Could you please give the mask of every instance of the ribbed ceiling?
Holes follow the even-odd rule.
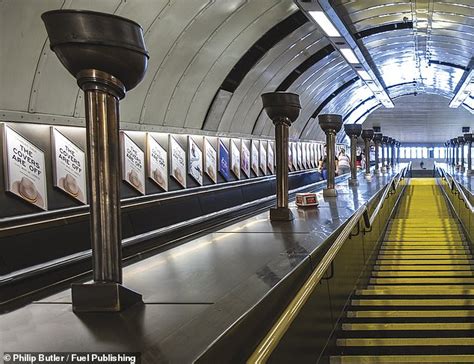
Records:
[[[432,109],[431,94],[444,96],[436,105],[446,115],[443,140],[456,133],[459,125],[472,122],[474,98],[470,97],[460,109],[448,111],[447,106],[458,83],[473,57],[474,41],[474,0],[350,0],[331,1],[332,5],[369,58],[369,63],[382,77],[395,104],[395,109],[382,109],[377,100],[337,51],[332,51],[328,40],[313,23],[302,20],[292,0],[99,0],[2,0],[0,6],[0,120],[73,125],[83,125],[84,107],[82,93],[51,51],[40,16],[43,11],[61,8],[86,9],[108,12],[133,19],[143,26],[146,43],[150,53],[149,69],[142,83],[126,97],[121,106],[122,127],[128,129],[266,136],[273,136],[273,125],[262,110],[260,94],[283,88],[300,94],[303,108],[300,116],[291,129],[291,138],[323,139],[323,134],[314,118],[318,112],[342,114],[346,122],[363,122],[372,111],[394,122],[404,109],[404,130],[390,136],[403,140],[411,138],[419,141],[439,138],[439,134],[417,133],[420,116]],[[399,101],[410,100],[402,95],[419,94],[413,103]],[[271,47],[265,47],[264,39],[271,40]],[[428,116],[423,123],[430,124]]]

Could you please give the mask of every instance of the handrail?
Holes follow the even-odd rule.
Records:
[[[474,207],[465,193],[464,190],[457,180],[448,172],[443,169],[444,168],[438,167],[437,167],[440,172],[441,172],[442,176],[447,182],[449,186],[450,190],[454,191],[456,194],[456,191],[461,198],[459,199],[463,200],[466,206],[470,211],[472,213],[474,213]],[[450,184],[449,180],[450,178],[451,182]]]
[[[368,204],[372,201],[368,201],[357,210],[343,229],[310,276],[264,338],[247,361],[248,364],[265,363],[268,359],[288,329],[323,277],[325,273],[332,263],[340,249],[362,217],[364,217],[364,221],[367,228],[371,227],[376,215],[381,209],[375,210],[370,219],[368,217]],[[398,178],[398,181],[405,176],[406,170],[411,165],[407,165],[394,176],[387,185],[378,205],[387,197],[388,192],[392,187],[394,181]]]

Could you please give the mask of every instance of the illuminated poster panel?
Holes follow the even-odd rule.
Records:
[[[145,194],[145,164],[144,162],[145,158],[144,153],[132,140],[125,132],[121,132],[122,163],[122,179],[131,185],[135,189],[142,194]]]
[[[297,144],[298,143],[294,142],[292,144],[292,152],[293,164],[293,170],[299,170],[297,155],[298,155],[297,150]]]
[[[217,175],[216,171],[217,161],[217,153],[208,138],[204,138],[204,156],[205,154],[204,163],[204,169],[206,173],[209,177],[214,183],[217,183]]]
[[[274,154],[273,143],[269,142],[268,141],[267,152],[267,160],[268,158],[267,164],[268,168],[272,175],[274,172]]]
[[[259,154],[260,162],[260,168],[263,173],[263,175],[266,175],[267,173],[267,154],[264,142],[262,141],[260,141],[260,150]]]
[[[228,181],[230,180],[230,166],[229,164],[230,160],[229,156],[229,152],[227,148],[222,140],[219,140],[219,171],[225,180]]]
[[[47,211],[47,198],[46,175],[45,157],[43,151],[9,127],[4,124],[4,157],[6,190],[16,195],[25,201],[42,209]]]
[[[232,171],[237,178],[240,179],[240,163],[241,165],[240,156],[240,150],[235,141],[231,139],[230,143],[231,149],[231,167]]]
[[[188,146],[189,168],[189,174],[195,179],[198,184],[203,185],[203,175],[202,171],[203,161],[203,156],[202,152],[191,136],[188,136]]]
[[[247,177],[250,177],[250,152],[247,146],[243,140],[241,143],[241,168],[244,173]]]
[[[147,134],[147,144],[148,166],[148,177],[153,181],[160,187],[165,191],[168,191],[168,154],[164,148],[153,138],[151,134]]]
[[[54,185],[75,199],[84,204],[87,204],[86,163],[85,153],[76,145],[55,128],[51,128],[53,161],[53,177]]]
[[[179,144],[174,137],[170,135],[169,139],[170,161],[171,175],[182,187],[186,188],[186,155],[185,151]]]
[[[251,143],[251,167],[254,172],[256,176],[259,176],[259,141],[257,140],[252,140]]]

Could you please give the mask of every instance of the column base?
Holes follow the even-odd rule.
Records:
[[[382,167],[381,172],[382,173],[386,173],[387,172],[387,168],[386,167]]]
[[[381,173],[381,171],[377,169],[374,171],[374,175],[380,175]]]
[[[127,288],[118,283],[112,282],[105,283],[79,284],[71,284],[73,311],[78,313],[83,312],[119,312],[124,310],[137,303],[143,303],[142,295]]]
[[[365,179],[368,181],[371,181],[372,180],[372,176],[371,173],[366,173],[365,175]]]
[[[336,197],[337,195],[337,190],[334,188],[325,188],[327,189],[323,189],[323,196],[326,197]]]
[[[359,184],[358,180],[356,179],[350,179],[348,183],[349,186],[358,186]]]
[[[292,212],[289,208],[281,207],[279,208],[271,208],[270,211],[270,220],[273,221],[290,221],[294,219]]]
[[[468,170],[470,169],[466,170],[466,175],[474,175],[474,170]]]

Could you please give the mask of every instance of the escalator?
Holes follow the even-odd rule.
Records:
[[[449,208],[441,190],[433,178],[412,178],[400,202],[397,212],[390,222],[367,285],[361,289],[356,289],[343,316],[340,328],[336,333],[335,347],[330,354],[330,363],[383,363],[406,362],[416,363],[429,362],[474,362],[474,275],[472,255],[465,236],[458,221]]]

